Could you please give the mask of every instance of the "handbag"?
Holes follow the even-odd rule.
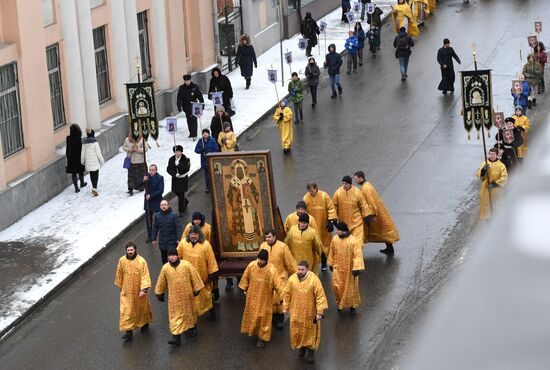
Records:
[[[131,165],[131,155],[127,155],[124,159],[123,165],[123,169],[124,168],[129,170]]]

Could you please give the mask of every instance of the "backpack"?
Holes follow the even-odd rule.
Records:
[[[404,35],[401,35],[398,40],[397,43],[397,49],[402,50],[407,50],[408,48],[409,43],[408,42],[408,36]]]

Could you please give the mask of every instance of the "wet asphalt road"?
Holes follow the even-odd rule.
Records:
[[[388,24],[383,27],[382,47],[377,59],[372,59],[366,49],[364,66],[353,76],[342,75],[343,97],[331,101],[327,75],[323,73],[317,109],[311,110],[308,95],[304,103],[305,123],[294,127],[294,142],[291,154],[285,156],[280,149],[278,130],[269,117],[245,134],[239,143],[242,150],[271,149],[277,200],[284,218],[306,191],[305,183],[314,181],[331,193],[339,186],[342,176],[361,169],[380,192],[402,235],[392,259],[377,252],[381,245],[370,244],[364,248],[366,271],[360,278],[362,305],[355,318],[336,312],[328,273],[320,273],[330,304],[322,325],[322,340],[315,367],[328,369],[347,368],[389,369],[397,365],[408,337],[395,337],[403,331],[397,329],[410,321],[414,311],[427,309],[425,304],[461,263],[471,246],[468,237],[477,223],[477,184],[473,173],[483,158],[479,141],[468,141],[461,125],[459,94],[442,97],[436,89],[440,77],[434,56],[444,37],[449,37],[465,65],[471,61],[469,45],[475,40],[484,55],[481,60],[506,77],[493,83],[495,95],[507,93],[509,77],[520,67],[506,46],[512,35],[527,35],[545,1],[473,1],[469,8],[456,1],[442,1],[422,31],[411,58],[408,81],[402,84],[391,44],[395,35]],[[220,282],[222,296],[215,323],[204,317],[199,319],[197,338],[184,337],[181,348],[171,348],[166,342],[169,337],[166,306],[151,297],[155,321],[147,335],[136,334],[132,343],[122,343],[118,330],[118,291],[113,284],[116,262],[123,253],[123,245],[129,238],[139,242],[139,253],[147,259],[154,285],[160,268],[160,254],[144,243],[144,226],[139,224],[8,336],[0,345],[0,369],[84,369],[277,368],[297,369],[305,366],[290,349],[287,323],[284,331],[274,330],[271,342],[262,351],[254,348],[255,341],[239,333],[244,297],[237,289],[226,294]],[[190,212],[196,208],[210,215],[210,199],[203,191],[202,176],[196,176],[192,184]],[[518,14],[529,21],[510,27],[509,20]]]

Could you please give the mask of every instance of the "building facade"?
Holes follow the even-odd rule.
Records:
[[[142,80],[154,80],[161,119],[175,109],[174,94],[185,73],[205,72],[216,64],[216,49],[214,33],[214,5],[213,1],[181,0],[0,0],[0,154],[0,206],[10,206],[18,200],[21,192],[45,189],[47,193],[25,201],[19,218],[61,191],[68,183],[68,178],[58,171],[64,168],[62,149],[71,123],[78,123],[83,131],[88,127],[102,133],[100,144],[109,146],[107,156],[115,154],[127,131],[125,114],[127,110],[124,83],[137,81],[136,64],[140,65]],[[14,221],[2,219],[0,230]],[[111,125],[102,125],[108,119]],[[26,194],[29,199],[35,194]]]

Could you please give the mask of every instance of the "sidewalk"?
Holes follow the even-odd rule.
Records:
[[[120,148],[120,153],[104,164],[100,171],[98,191],[100,197],[94,198],[90,195],[91,184],[87,177],[88,186],[76,194],[72,186],[66,188],[62,193],[27,215],[10,227],[0,232],[0,263],[2,274],[0,286],[0,334],[10,329],[26,312],[41,301],[56,287],[68,279],[83,265],[99,252],[110,245],[120,232],[141,219],[143,215],[143,192],[130,197],[126,193],[126,171],[122,167],[125,154]],[[237,114],[232,119],[236,134],[240,134],[273,108],[277,101],[274,85],[267,80],[267,69],[278,69],[278,93],[280,98],[287,94],[286,86],[290,77],[289,65],[284,64],[285,87],[281,87],[280,52],[278,43],[258,58],[258,68],[254,70],[251,89],[245,91],[245,82],[238,69],[228,74],[233,87]],[[165,194],[170,191],[171,179],[166,170],[168,159],[172,155],[173,137],[166,133],[163,119],[158,144],[149,140],[148,164],[158,164],[159,172],[165,178]],[[334,42],[338,50],[343,50],[348,25],[340,22],[341,10],[339,8],[318,21],[324,20],[327,24],[326,46]],[[194,151],[196,143],[189,139],[185,117],[178,117],[178,130],[175,142],[183,146],[185,154],[192,159],[190,174],[200,170],[200,158]],[[305,51],[298,50],[299,34],[283,42],[283,52],[293,51],[292,70],[298,72],[302,78],[306,63]],[[314,48],[312,52],[321,68],[326,50],[324,35],[320,35],[320,48]],[[214,108],[205,96],[206,105],[201,127],[209,127]],[[387,14],[390,2],[380,0],[380,6]]]

